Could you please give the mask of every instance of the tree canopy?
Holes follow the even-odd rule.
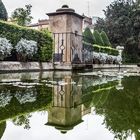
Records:
[[[30,5],[25,5],[25,9],[23,8],[19,8],[15,9],[11,16],[12,21],[18,24],[19,25],[24,26],[28,25],[31,21],[32,17],[31,15],[31,11],[32,5],[28,4]]]
[[[124,54],[126,59],[124,60],[127,62],[137,62],[139,61],[138,50],[138,45],[140,41],[140,11],[139,0],[136,2],[128,0],[116,0],[108,6],[107,7],[105,11],[104,9],[105,19],[98,19],[98,20],[95,26],[95,29],[99,31],[105,31],[107,34],[111,42],[112,45],[116,47],[118,45],[122,45],[125,47]]]
[[[2,1],[0,0],[0,20],[7,20],[8,19],[8,15],[5,7]]]

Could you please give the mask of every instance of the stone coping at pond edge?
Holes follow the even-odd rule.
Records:
[[[0,63],[0,70],[1,74],[3,72],[12,72],[33,71],[41,71],[58,70],[65,70],[80,69],[78,70],[90,68],[91,69],[119,69],[119,65],[105,64],[93,64],[93,65],[91,64],[89,68],[89,65],[81,64],[69,64],[59,63],[55,64],[47,62],[41,62],[43,63],[37,62],[21,62],[3,61],[1,62]],[[131,71],[136,72],[140,72],[140,68],[136,65],[120,65],[120,69],[121,68],[131,69]]]

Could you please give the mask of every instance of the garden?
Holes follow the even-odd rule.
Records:
[[[50,61],[52,56],[52,47],[53,41],[50,33],[48,32],[43,32],[35,30],[20,26],[5,22],[6,21],[0,21],[0,60],[2,61],[6,60],[7,61],[25,61],[23,62],[32,61],[40,61],[38,62]]]
[[[113,48],[110,42],[108,37],[104,31],[103,31],[100,33],[96,30],[92,33],[90,29],[87,27],[83,33],[84,39],[83,38],[83,43],[85,50],[87,47],[88,51],[92,51],[93,63],[96,64],[120,64],[122,61],[122,57],[120,52],[119,54],[119,50],[116,46],[116,48]],[[88,56],[90,54],[87,54],[87,58]]]

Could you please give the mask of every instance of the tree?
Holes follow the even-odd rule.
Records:
[[[93,34],[94,37],[97,45],[104,46],[104,43],[99,32],[96,30],[95,30]]]
[[[0,19],[3,20],[7,20],[8,19],[8,15],[5,7],[2,1],[0,0]]]
[[[95,42],[94,36],[93,36],[91,31],[88,27],[86,28],[85,29],[85,30],[83,34],[84,36],[84,41],[88,43],[94,44]]]
[[[102,30],[106,32],[110,40],[112,45],[116,47],[118,45],[122,45],[125,47],[124,54],[126,59],[124,60],[127,62],[138,62],[139,60],[137,53],[138,51],[138,45],[140,41],[139,37],[140,29],[140,15],[139,0],[136,1],[138,2],[135,2],[131,0],[116,0],[108,6],[106,10],[104,10],[105,18],[106,19],[99,19],[96,24],[95,27],[96,30],[102,31]]]
[[[6,127],[6,122],[4,121],[5,122],[1,122],[0,125],[0,139],[1,139],[5,131]]]
[[[103,30],[100,34],[105,46],[111,46],[111,44],[108,37],[104,31]]]
[[[15,9],[11,16],[12,21],[18,24],[19,25],[24,26],[28,25],[31,21],[31,20],[33,17],[31,15],[31,10],[32,6],[29,4],[30,5],[25,5],[25,9],[23,8],[19,8]]]
[[[114,139],[119,140],[128,140],[128,137],[133,135],[134,137],[135,135],[135,140],[140,140],[140,131],[139,133],[140,125],[140,111],[139,113],[140,107],[140,96],[137,94],[140,92],[139,83],[139,78],[137,77],[127,77],[122,80],[122,85],[124,88],[125,89],[121,91],[114,88],[110,89],[110,91],[107,91],[103,93],[102,92],[94,93],[92,98],[94,99],[91,104],[94,106],[96,114],[105,116],[104,117],[104,119],[103,123],[107,129],[115,135],[114,138]],[[104,93],[108,94],[107,97],[103,103],[101,100]],[[110,84],[110,85],[111,86],[113,83]]]

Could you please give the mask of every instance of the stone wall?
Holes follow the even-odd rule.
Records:
[[[53,66],[52,63],[46,63],[32,62],[6,62],[2,61],[4,62],[0,62],[0,69],[1,73],[3,71],[13,72],[11,71],[33,71],[48,70],[53,70]]]

